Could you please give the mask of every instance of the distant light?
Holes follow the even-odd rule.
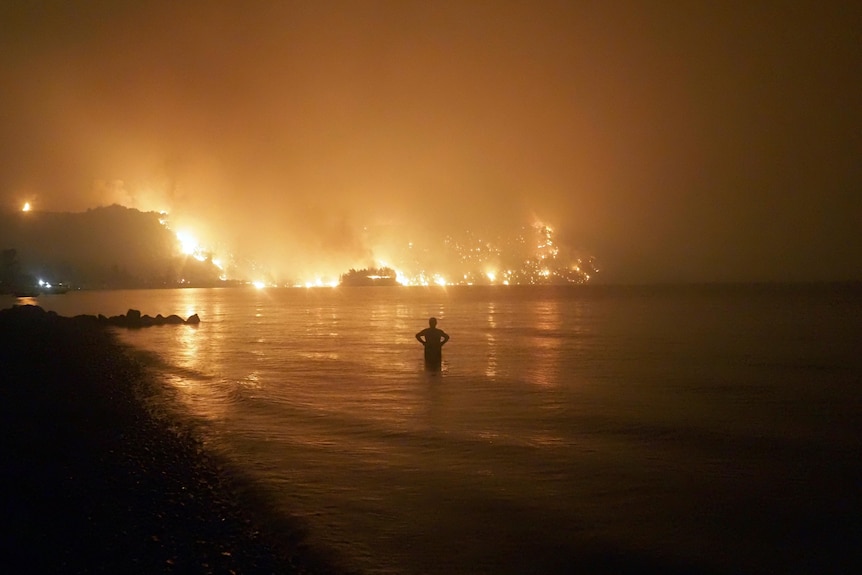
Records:
[[[324,279],[320,277],[317,277],[312,280],[308,280],[303,284],[297,284],[297,287],[313,288],[330,287],[337,287],[341,284],[338,279]]]
[[[265,282],[261,281],[256,281],[252,282],[252,284],[255,288],[260,289],[262,289],[266,287],[266,286]]]
[[[31,205],[29,202],[25,202],[22,208],[23,213],[24,212],[28,212],[32,210]]]

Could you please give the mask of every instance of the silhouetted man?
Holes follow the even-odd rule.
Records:
[[[436,327],[437,323],[436,318],[432,317],[429,320],[429,327],[419,332],[415,335],[416,339],[424,345],[424,356],[426,369],[433,370],[440,370],[442,361],[442,347],[450,338],[450,336]]]

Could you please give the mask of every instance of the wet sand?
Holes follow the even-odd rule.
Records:
[[[237,472],[204,449],[189,426],[149,412],[143,399],[152,390],[153,380],[107,329],[85,319],[64,318],[30,305],[0,310],[0,459],[4,463],[0,484],[0,556],[5,565],[15,565],[21,573],[337,573],[323,553],[304,545],[302,527],[289,517],[274,517],[267,509],[266,497]],[[195,329],[188,326],[173,326],[168,329]]]

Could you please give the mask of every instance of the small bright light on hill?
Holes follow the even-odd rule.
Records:
[[[23,213],[24,212],[28,212],[32,210],[31,205],[29,202],[25,202],[22,208]]]

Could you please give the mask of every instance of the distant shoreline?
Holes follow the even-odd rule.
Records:
[[[493,284],[409,285],[385,285],[381,284],[322,286],[279,285],[259,287],[247,283],[228,285],[195,285],[116,287],[82,287],[72,288],[63,293],[47,293],[30,296],[16,296],[11,293],[0,293],[0,302],[4,299],[14,305],[16,299],[38,301],[39,297],[57,298],[80,292],[100,292],[205,289],[231,289],[255,291],[277,290],[322,291],[345,289],[360,291],[369,289],[374,291],[399,290],[493,289],[498,290],[561,289],[585,291],[606,290],[636,290],[729,289],[839,289],[862,290],[862,280],[831,280],[829,281],[750,281],[690,282],[597,283],[571,284],[538,284],[534,285],[520,284],[511,285]]]

